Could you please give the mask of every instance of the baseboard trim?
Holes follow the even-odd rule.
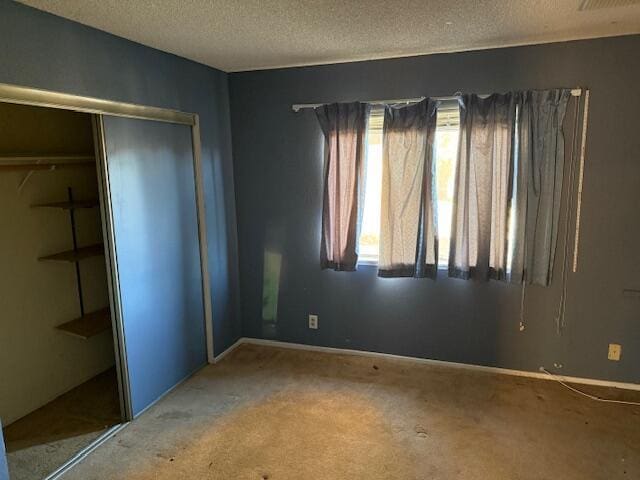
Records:
[[[170,387],[162,393],[154,400],[137,413],[133,415],[132,421],[138,418],[154,406],[171,393],[180,386],[207,366],[209,364],[206,362],[199,366],[191,372],[179,380],[177,383]]]
[[[214,356],[213,363],[214,364],[218,363],[220,361],[224,358],[234,350],[244,343],[247,343],[245,337],[244,337],[239,338],[239,339],[217,356]]]
[[[503,368],[437,360],[367,351],[310,345],[273,340],[261,339],[246,337],[242,337],[214,359],[216,363],[243,344],[249,344],[309,351],[348,355],[390,359],[422,364],[461,369],[490,373],[531,378],[550,381],[559,379],[568,383],[615,388],[634,391],[640,391],[640,384],[558,375],[556,374],[551,376],[545,373],[508,369]]]

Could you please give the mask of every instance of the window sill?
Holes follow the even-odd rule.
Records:
[[[358,259],[357,265],[360,266],[360,265],[367,266],[377,266],[378,264],[378,259],[369,257],[370,258],[362,258],[362,257]]]
[[[367,258],[363,259],[359,259],[357,263],[357,266],[372,266],[377,267],[378,265],[378,260],[376,259],[370,258]],[[448,271],[448,265],[446,264],[439,264],[437,268],[439,272],[440,271]]]

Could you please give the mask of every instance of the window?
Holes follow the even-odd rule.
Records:
[[[384,111],[384,107],[373,107],[370,111],[366,140],[367,144],[365,179],[365,194],[363,214],[360,231],[358,257],[360,262],[369,263],[374,263],[378,262],[380,229],[382,175],[382,146]]]
[[[438,112],[434,156],[436,171],[438,206],[439,266],[446,267],[448,262],[454,183],[459,130],[459,113],[457,101],[440,105]],[[365,191],[364,206],[359,241],[359,263],[374,263],[378,261],[380,228],[382,172],[382,133],[384,117],[384,107],[371,108],[367,133],[367,158],[365,176]]]
[[[437,117],[437,123],[434,150],[436,177],[438,224],[438,266],[447,268],[449,256],[455,177],[459,132],[459,108],[456,100],[450,103],[445,103],[438,108]]]
[[[510,206],[508,214],[507,265],[507,276],[510,276],[513,263],[513,259],[516,237],[516,216],[518,212],[517,196],[518,192],[518,182],[514,180],[518,178],[518,170],[519,162],[515,161],[513,166],[512,179],[514,179],[513,183],[512,202]],[[515,113],[513,140],[513,152],[514,158],[519,158],[519,126],[520,106],[516,104]]]

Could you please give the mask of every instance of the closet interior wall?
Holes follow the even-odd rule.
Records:
[[[0,168],[0,293],[0,411],[0,416],[5,427],[64,393],[114,366],[113,340],[110,329],[85,340],[60,331],[57,327],[80,316],[75,270],[72,263],[38,261],[40,257],[72,249],[72,239],[68,210],[32,207],[38,204],[67,200],[69,186],[76,200],[99,198],[95,164],[38,170]],[[90,115],[68,111],[0,103],[0,157],[94,157],[93,135]],[[85,312],[91,312],[109,305],[104,256],[98,255],[79,262]],[[98,208],[83,208],[74,211],[78,246],[103,243],[100,216]]]

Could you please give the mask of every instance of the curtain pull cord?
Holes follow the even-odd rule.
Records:
[[[585,88],[585,96],[583,113],[581,146],[577,199],[576,221],[574,241],[573,273],[577,273],[578,263],[579,240],[580,234],[581,206],[582,200],[583,184],[585,160],[586,140],[588,120],[589,102],[590,90]]]

